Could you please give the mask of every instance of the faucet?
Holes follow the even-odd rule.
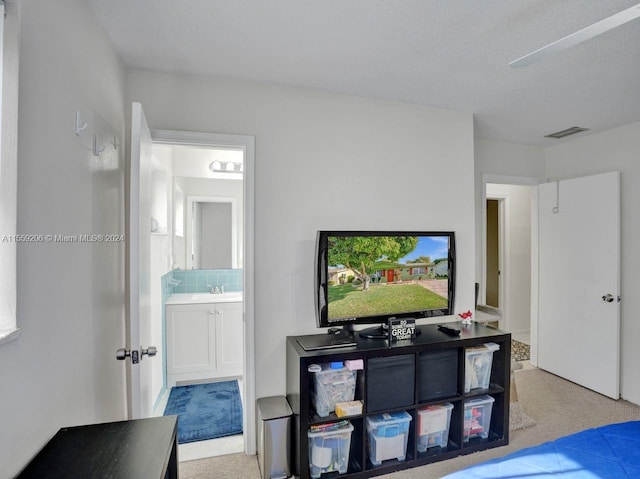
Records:
[[[207,288],[209,288],[211,294],[222,294],[225,292],[224,289],[226,285],[218,286],[216,285],[215,287],[211,285],[207,285]]]

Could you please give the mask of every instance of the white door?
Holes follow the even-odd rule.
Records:
[[[140,103],[132,103],[132,112],[130,174],[129,188],[128,279],[128,330],[127,347],[131,355],[127,361],[128,398],[129,418],[133,419],[151,416],[154,400],[152,390],[152,369],[149,361],[160,361],[146,353],[150,347],[157,346],[149,344],[151,338],[150,291],[150,242],[151,220],[151,180],[152,144],[151,135]]]
[[[620,327],[619,323],[620,231],[619,172],[603,174],[544,184],[538,186],[538,326],[537,357],[538,367],[615,399],[619,398]]]

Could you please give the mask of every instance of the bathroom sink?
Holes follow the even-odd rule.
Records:
[[[209,293],[177,293],[170,296],[167,300],[167,304],[192,304],[227,302],[240,302],[243,298],[243,294],[240,290],[236,292],[229,292],[213,294]]]

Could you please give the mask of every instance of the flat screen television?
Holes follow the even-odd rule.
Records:
[[[353,326],[363,324],[379,324],[379,327],[360,331],[361,336],[377,338],[386,337],[385,327],[391,318],[428,318],[453,314],[455,295],[455,232],[387,231],[318,231],[316,246],[316,299],[317,327],[327,327],[342,326],[345,331],[353,331]]]

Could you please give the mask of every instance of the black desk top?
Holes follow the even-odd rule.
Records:
[[[176,448],[177,416],[169,416],[82,426],[61,428],[17,477],[21,479],[25,478],[49,479],[58,478],[73,479],[105,478],[116,479],[159,479],[165,477],[174,448]]]

